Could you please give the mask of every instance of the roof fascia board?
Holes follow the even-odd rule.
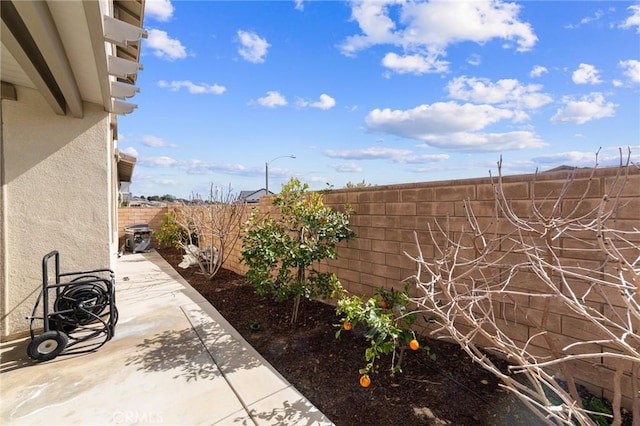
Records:
[[[83,101],[59,34],[47,5],[45,1],[13,1],[14,6],[31,34],[57,83],[63,95],[70,112],[75,118],[83,118]]]
[[[82,2],[87,20],[92,48],[95,54],[95,58],[103,105],[105,111],[110,111],[112,106],[110,82],[107,61],[107,56],[102,25],[103,23],[102,14],[98,0],[86,0]]]
[[[145,0],[113,0],[114,12],[114,18],[137,27],[142,27],[144,18]],[[136,62],[140,62],[141,42],[133,43],[126,46],[116,45],[116,56]],[[133,74],[123,77],[118,77],[123,81],[127,82],[130,84],[135,84],[137,79],[137,74]],[[146,31],[144,31],[144,38],[146,38]]]
[[[37,46],[28,31],[11,1],[0,1],[2,21],[1,34],[2,42],[53,110],[55,114],[66,115],[66,105],[62,94]]]

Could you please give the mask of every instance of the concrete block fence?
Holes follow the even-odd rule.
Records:
[[[348,202],[356,212],[350,221],[359,238],[344,243],[339,252],[340,258],[327,262],[326,268],[336,273],[341,283],[352,293],[371,297],[378,287],[401,289],[403,281],[417,273],[416,265],[405,253],[414,256],[418,253],[413,232],[417,233],[421,251],[426,259],[433,258],[436,249],[429,232],[440,224],[457,241],[462,231],[467,233],[464,243],[471,245],[470,230],[467,225],[465,199],[473,211],[481,228],[503,234],[512,228],[505,220],[494,222],[495,207],[494,188],[490,178],[421,183],[332,191],[325,196],[325,203],[337,209]],[[566,171],[505,177],[503,188],[513,210],[524,218],[530,217],[533,197],[543,213],[551,210],[570,173]],[[606,194],[611,195],[619,190],[614,185],[617,168],[599,169],[592,179],[590,169],[577,171],[573,182],[560,207],[560,215],[572,213],[572,217],[579,217],[595,207]],[[533,324],[542,316],[543,308],[541,298],[523,297],[515,301],[504,301],[495,314],[501,328],[514,340],[522,344],[541,331]],[[596,327],[569,310],[557,300],[552,300],[547,332],[560,348],[580,340],[592,340],[597,333]],[[574,361],[570,367],[576,378],[594,394],[611,400],[614,366],[608,364],[604,362],[595,367],[592,361]],[[623,206],[617,213],[616,229],[628,231],[640,229],[640,170],[632,168],[622,196]],[[591,246],[570,238],[563,238],[558,241],[563,264],[575,264],[598,271],[602,264],[602,253],[588,250],[596,246],[595,233],[589,235]],[[518,274],[516,290],[542,292],[544,284],[532,273]],[[630,409],[632,390],[631,365],[629,361],[623,377],[624,405]],[[605,314],[616,306],[609,307],[602,298],[594,294],[587,297],[587,303]],[[533,338],[529,344],[538,353],[543,355],[551,353],[543,338]],[[586,200],[580,204],[580,210],[574,211],[579,199],[586,192]],[[512,254],[513,262],[523,262],[522,255]],[[640,245],[640,239],[636,233],[627,237]],[[595,351],[606,351],[612,348],[602,347]],[[640,329],[640,321],[636,320],[636,330]],[[437,243],[444,240],[436,235]]]
[[[325,205],[342,210],[347,202],[355,211],[350,222],[358,237],[340,245],[338,259],[324,263],[321,268],[335,273],[343,285],[354,295],[372,296],[379,287],[402,289],[405,279],[416,273],[416,265],[405,253],[416,255],[417,251],[414,235],[416,231],[424,258],[435,256],[436,248],[430,237],[429,228],[434,229],[438,224],[448,230],[454,239],[469,232],[466,219],[465,199],[469,203],[481,227],[498,226],[497,233],[504,233],[508,224],[493,221],[494,211],[494,189],[490,178],[480,178],[335,190],[325,194]],[[550,211],[571,172],[559,171],[528,175],[508,176],[503,178],[504,190],[513,210],[523,217],[530,216],[533,198],[540,209]],[[559,207],[562,213],[572,212],[585,191],[587,195],[581,206],[583,211],[573,212],[574,217],[584,214],[598,204],[605,194],[614,194],[618,189],[613,186],[618,168],[602,168],[591,178],[591,169],[576,170],[572,186]],[[541,316],[543,307],[540,298],[522,296],[516,311],[513,301],[504,302],[495,316],[513,340],[524,343],[540,331],[531,322]],[[595,331],[593,325],[567,309],[555,299],[551,304],[547,331],[560,347],[584,339],[591,339]],[[575,361],[571,366],[576,378],[597,396],[611,399],[614,367],[603,363],[594,368],[593,362]],[[640,170],[630,167],[625,190],[621,195],[625,204],[617,213],[616,228],[623,230],[640,229]],[[581,242],[567,238],[558,241],[564,261],[599,270],[601,266],[600,254],[592,251],[579,252]],[[154,229],[163,218],[166,210],[121,208],[121,222],[127,224],[141,222],[149,223]],[[240,262],[241,241],[239,241],[225,265],[229,269],[242,274],[246,273],[246,266]],[[519,278],[518,287],[524,291],[539,291],[542,284],[532,273],[525,273]],[[625,368],[623,383],[625,391],[624,405],[630,407],[632,391],[630,362]],[[598,295],[589,295],[588,304],[605,313],[617,307],[607,305]],[[268,198],[264,198],[255,206],[264,214],[276,214]],[[547,354],[549,350],[541,339],[533,339],[530,343],[539,354]],[[513,254],[513,261],[521,261],[517,254]],[[436,238],[436,243],[442,243],[444,238]],[[640,243],[637,233],[632,239]]]
[[[137,224],[148,224],[153,231],[159,232],[161,228],[161,223],[165,220],[165,216],[168,211],[168,207],[155,207],[151,208],[143,207],[120,207],[118,210],[118,226],[119,248],[124,244],[125,231],[125,227]],[[159,243],[156,238],[152,233],[152,247],[157,248]]]

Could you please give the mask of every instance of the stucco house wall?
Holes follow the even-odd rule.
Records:
[[[25,317],[30,314],[42,283],[41,258],[52,250],[59,250],[62,271],[76,271],[111,266],[111,254],[117,250],[111,238],[104,238],[113,234],[112,225],[110,159],[109,115],[98,105],[85,103],[85,115],[82,120],[53,114],[38,92],[32,89],[17,87],[18,101],[3,100],[3,164],[5,171],[4,213],[8,224],[6,232],[7,250],[5,258],[8,283],[3,283],[3,334],[7,335],[24,330],[27,324]]]
[[[61,272],[74,272],[100,268],[114,269],[118,248],[118,228],[117,211],[119,182],[131,180],[135,158],[123,156],[116,149],[117,115],[131,113],[136,105],[123,101],[137,93],[135,83],[139,69],[140,39],[147,35],[142,28],[145,0],[54,1],[29,2],[16,0],[3,0],[2,5],[1,99],[0,158],[0,341],[28,334],[30,322],[25,318],[31,314],[42,287],[42,257],[54,250],[60,251]]]

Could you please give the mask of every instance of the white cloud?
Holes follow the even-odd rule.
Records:
[[[532,158],[532,162],[539,164],[555,164],[578,165],[583,165],[587,164],[594,165],[596,157],[595,152],[567,151],[569,152],[553,153]]]
[[[358,166],[356,163],[350,162],[349,163],[345,163],[332,165],[329,166],[338,172],[345,173],[356,173],[361,172],[363,171],[362,167]]]
[[[581,18],[580,24],[584,24],[596,21],[603,17],[605,13],[601,10],[597,10],[594,14],[593,16],[589,16],[582,19]]]
[[[158,157],[150,157],[137,160],[142,165],[153,167],[168,167],[178,164],[177,160],[167,156],[162,156]]]
[[[458,104],[454,102],[439,102],[429,105],[421,105],[412,109],[406,110],[376,109],[370,111],[365,120],[366,126],[371,130],[394,134],[406,138],[425,139],[437,135],[460,132],[481,130],[487,126],[506,119],[512,119],[516,116],[514,112],[506,109],[497,108],[489,105]]]
[[[454,150],[469,152],[496,152],[510,150],[519,150],[544,147],[548,145],[534,133],[529,131],[514,131],[503,133],[481,133],[459,132],[443,135],[435,135],[425,138],[426,142],[426,147],[435,147],[443,149]]]
[[[593,16],[589,16],[582,18],[578,24],[570,24],[565,26],[565,28],[574,29],[579,27],[582,25],[588,24],[588,23],[600,20],[604,15],[604,12],[601,10],[599,10],[595,12]]]
[[[478,66],[482,63],[482,59],[480,55],[476,54],[472,54],[467,60],[467,63],[473,66]]]
[[[323,153],[330,158],[338,158],[350,160],[364,160],[387,159],[401,158],[408,155],[412,154],[411,150],[404,149],[382,148],[373,147],[357,150],[328,150]]]
[[[294,0],[294,7],[296,10],[300,10],[300,11],[304,10],[304,1],[302,0]]]
[[[330,96],[326,94],[321,94],[319,100],[314,102],[311,102],[301,99],[296,104],[301,107],[310,107],[325,110],[333,108],[336,104],[335,99]]]
[[[558,109],[556,113],[551,119],[551,123],[570,123],[583,124],[589,121],[602,118],[614,116],[616,105],[610,102],[606,102],[602,93],[594,92],[584,96],[580,99],[576,100],[571,97],[564,97],[563,100],[564,107]]]
[[[146,0],[145,5],[145,17],[149,16],[153,18],[158,21],[163,22],[169,21],[173,17],[174,8],[170,0]]]
[[[142,143],[147,146],[152,147],[166,147],[168,144],[161,138],[151,135],[144,135],[142,139]]]
[[[150,135],[144,135],[142,138],[142,144],[146,145],[147,146],[156,148],[159,147],[171,147],[175,148],[177,145],[168,143],[161,138],[156,136]]]
[[[434,54],[425,55],[419,54],[405,55],[401,55],[391,52],[385,55],[382,60],[382,64],[386,67],[400,74],[411,73],[419,75],[427,73],[442,73],[447,71],[448,69],[449,62],[438,60],[438,55]]]
[[[287,105],[287,101],[279,92],[275,91],[268,91],[266,96],[249,102],[252,104],[258,104],[266,107],[273,108],[279,106],[283,106]]]
[[[218,95],[223,93],[226,91],[226,87],[217,84],[211,85],[205,83],[197,84],[193,83],[188,80],[167,82],[167,81],[162,80],[158,82],[158,86],[163,88],[167,88],[172,91],[178,91],[182,88],[186,88],[190,94],[214,94]]]
[[[394,162],[413,164],[423,164],[439,162],[444,161],[450,158],[450,156],[446,154],[425,154],[421,155],[410,155],[400,158],[394,159]]]
[[[404,40],[413,43],[440,48],[445,48],[450,44],[468,41],[483,44],[495,38],[507,40],[515,40],[519,51],[526,51],[532,49],[538,39],[529,24],[517,20],[521,7],[514,3],[506,3],[499,1],[464,1],[448,2],[434,1],[426,3],[408,3],[404,9],[403,19],[409,22],[404,33]]]
[[[255,169],[250,169],[242,165],[238,164],[218,163],[202,161],[202,160],[195,159],[193,160],[189,160],[183,163],[183,167],[187,174],[200,175],[218,173],[232,175],[238,175],[251,176],[262,175],[263,171]]]
[[[446,48],[451,45],[468,41],[483,44],[495,39],[500,39],[515,42],[517,51],[529,51],[538,40],[530,24],[519,20],[520,5],[495,0],[489,1],[456,1],[406,2],[394,0],[383,0],[367,2],[353,1],[351,5],[352,9],[352,19],[358,23],[362,33],[347,37],[339,47],[343,55],[352,56],[359,51],[375,45],[391,45],[400,47],[403,51],[401,54],[392,52],[386,55],[383,64],[398,72],[441,72],[446,69],[446,62],[437,59],[446,55]]]
[[[539,108],[551,102],[553,98],[549,95],[544,93],[539,93],[543,86],[533,84],[525,85],[514,79],[503,79],[493,83],[489,79],[460,76],[448,82],[447,89],[451,98],[478,103],[498,104],[504,107],[518,107],[532,109]]]
[[[548,69],[546,67],[538,65],[537,65],[533,67],[533,68],[530,72],[530,77],[538,77],[542,76],[542,74],[548,73]]]
[[[490,105],[460,104],[453,102],[424,105],[408,110],[375,109],[368,114],[365,120],[366,127],[370,130],[386,133],[401,137],[421,140],[425,142],[424,147],[436,147],[449,150],[459,150],[473,152],[478,152],[534,148],[547,145],[533,131],[512,131],[504,133],[481,133],[486,127],[504,120],[519,122],[529,117],[524,112],[494,107]]]
[[[619,164],[621,160],[625,163],[629,154],[627,149],[631,149],[630,161],[636,163],[640,158],[640,146],[621,147],[617,146],[602,147],[598,152],[570,151],[539,156],[532,159],[533,162],[539,165],[550,165],[554,166],[559,165],[568,165],[576,167],[593,167],[596,163],[596,153],[599,166],[604,167],[615,166]]]
[[[238,53],[246,60],[253,63],[264,63],[266,54],[270,45],[264,38],[262,38],[255,33],[241,30],[238,30],[237,34],[241,46],[238,49]]]
[[[120,151],[120,152],[133,157],[138,157],[138,151],[133,147],[128,147],[126,148]]]
[[[598,84],[602,82],[599,77],[599,72],[593,65],[581,63],[578,69],[573,72],[572,77],[573,82],[577,84]]]
[[[358,51],[377,44],[393,44],[402,45],[402,36],[394,33],[395,27],[394,21],[388,16],[389,12],[387,6],[394,2],[391,0],[368,2],[352,2],[352,20],[357,21],[359,26],[363,33],[362,35],[349,36],[340,47],[341,52],[350,57]]]
[[[636,27],[636,32],[640,34],[640,4],[636,5],[630,5],[627,9],[631,11],[631,16],[628,17],[623,24],[620,25],[620,27],[626,29]]]
[[[182,59],[187,56],[186,49],[179,40],[170,38],[165,31],[154,29],[150,29],[148,32],[148,37],[146,40],[146,45],[151,48],[155,56],[172,61],[178,59]]]
[[[640,83],[640,61],[636,60],[626,60],[619,62],[618,66],[623,69],[623,74],[627,77],[634,83]]]

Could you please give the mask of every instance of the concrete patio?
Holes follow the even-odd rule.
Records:
[[[94,353],[80,355],[60,356],[48,362],[37,363],[27,359],[26,350],[29,338],[0,344],[0,425],[78,424],[89,425],[120,424],[215,425],[332,425],[330,421],[260,356],[199,293],[192,288],[155,252],[137,254],[127,254],[118,260],[116,285],[119,316],[115,337]]]

